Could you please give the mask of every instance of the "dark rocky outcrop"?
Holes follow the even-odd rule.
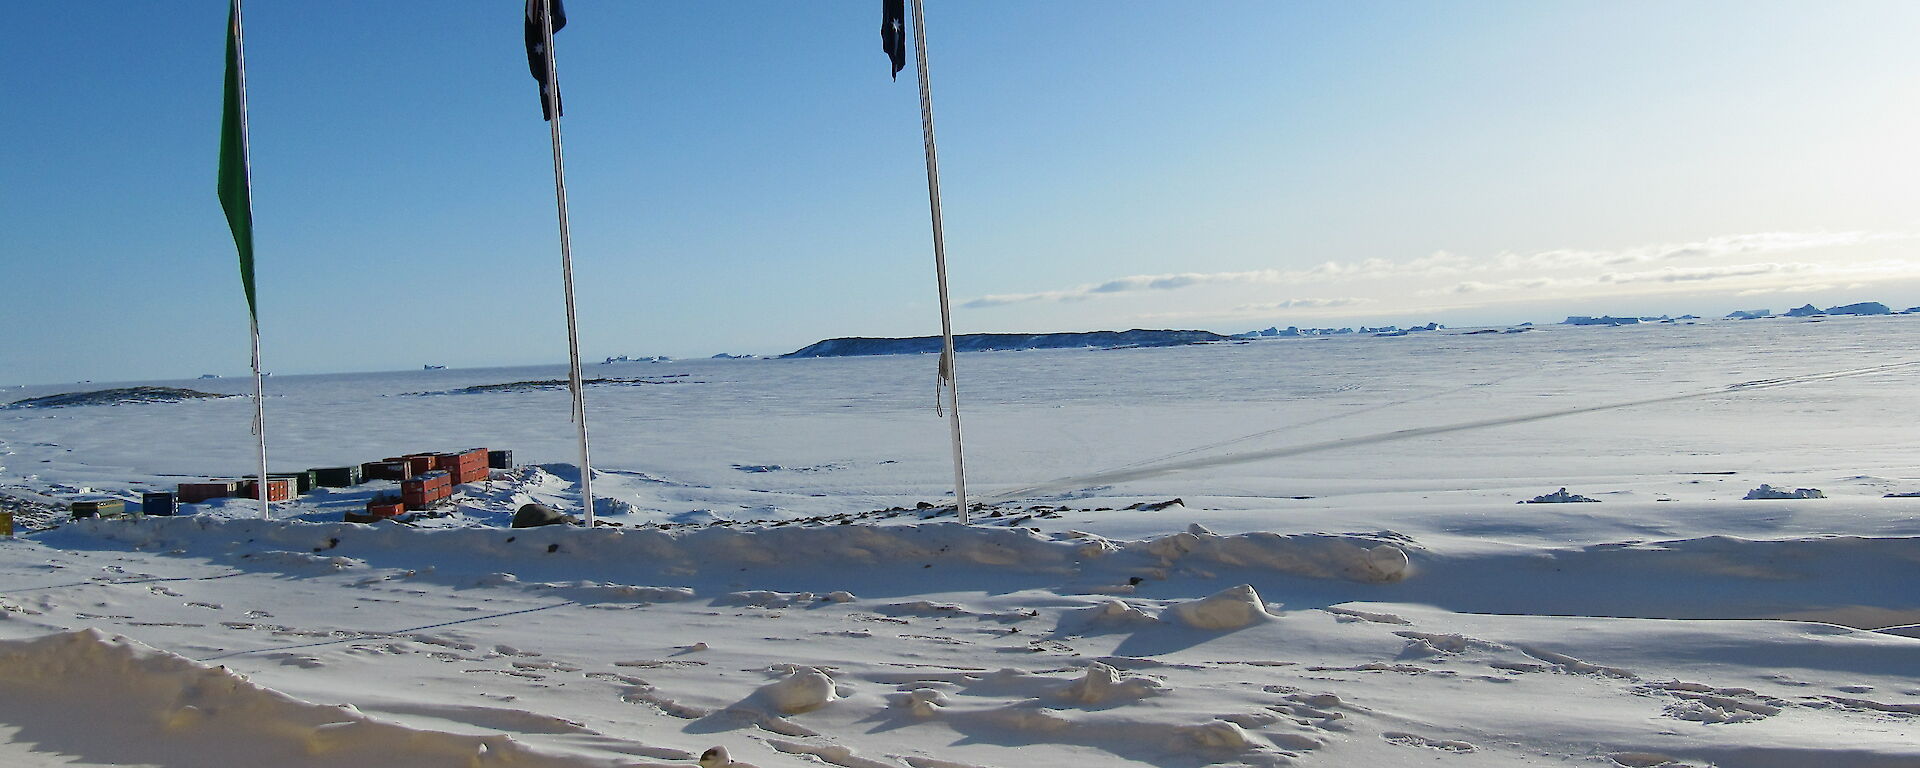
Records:
[[[189,400],[231,397],[236,395],[226,395],[172,387],[139,386],[83,392],[67,393],[22,399],[9,404],[4,408],[47,408],[98,405],[112,405],[179,402]]]
[[[1027,334],[964,334],[955,336],[955,349],[960,352],[1028,350],[1037,349],[1153,347],[1174,346],[1229,340],[1227,336],[1199,330],[1152,330],[1135,329],[1127,331],[1102,331],[1071,333]],[[940,336],[905,338],[848,337],[823,340],[781,357],[790,358],[939,353],[943,344]]]

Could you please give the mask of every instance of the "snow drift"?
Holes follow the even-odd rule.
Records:
[[[119,637],[88,629],[0,643],[0,721],[20,727],[13,740],[34,743],[40,750],[75,755],[92,762],[182,765],[277,766],[292,768],[405,764],[418,767],[475,768],[510,765],[519,768],[574,768],[617,765],[607,761],[538,753],[505,736],[465,736],[410,728],[369,718],[349,706],[327,706],[303,701],[255,684],[224,667],[211,667]]]

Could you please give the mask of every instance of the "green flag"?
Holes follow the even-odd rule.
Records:
[[[250,315],[257,325],[250,184],[245,116],[246,107],[239,10],[239,1],[235,0],[230,9],[227,35],[224,102],[218,176],[218,194],[237,248],[241,275]]]

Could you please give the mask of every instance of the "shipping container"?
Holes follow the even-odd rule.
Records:
[[[428,453],[414,453],[396,457],[389,457],[384,461],[402,461],[407,463],[412,475],[420,475],[434,470],[434,466],[436,454]]]
[[[270,475],[267,484],[267,501],[272,502],[289,501],[292,497],[293,480],[285,478],[275,478]],[[240,482],[235,495],[240,498],[255,499],[259,498],[258,480],[254,478],[244,478]]]
[[[75,501],[70,504],[70,511],[74,519],[94,517],[123,517],[126,513],[124,501],[117,499]]]
[[[160,492],[143,492],[142,497],[141,508],[143,515],[156,516],[174,516],[177,511],[176,495],[172,492],[158,491]]]
[[[488,451],[488,467],[498,469],[509,469],[513,468],[513,451],[509,449],[495,449]]]
[[[210,499],[234,496],[237,490],[237,482],[229,480],[217,480],[208,482],[182,483],[178,485],[178,502],[184,504],[200,503]]]
[[[349,466],[316,468],[309,471],[313,472],[315,485],[322,487],[347,487],[360,484],[362,480],[362,468],[359,464]]]
[[[293,484],[292,492],[296,495],[303,495],[312,491],[316,484],[313,469],[295,472],[268,473],[269,478],[282,478],[292,480]]]
[[[452,496],[452,476],[445,472],[435,471],[406,481],[401,484],[402,500],[406,508],[416,510],[426,509]]]
[[[414,474],[409,463],[403,460],[386,460],[377,462],[369,462],[361,465],[363,479],[369,480],[385,480],[404,481],[411,478]]]

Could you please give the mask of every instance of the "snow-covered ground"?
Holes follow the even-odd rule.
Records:
[[[443,394],[466,386],[561,377],[559,367],[270,378],[268,412],[275,469],[354,463],[422,449],[511,448],[522,466],[460,489],[455,514],[403,524],[341,524],[339,516],[391,482],[316,493],[262,521],[245,501],[198,505],[184,518],[84,521],[0,544],[0,765],[556,766],[635,765],[706,765],[1017,768],[1037,765],[1920,766],[1920,498],[1887,496],[1920,491],[1920,317],[1892,316],[1370,337],[1303,338],[1163,349],[982,353],[959,358],[971,491],[992,506],[963,528],[941,511],[951,477],[929,356],[590,365],[590,376],[644,380],[591,388],[588,404],[604,530],[504,528],[519,503],[572,504],[578,476],[564,390]],[[121,496],[194,478],[246,474],[254,461],[244,398],[174,403],[0,411],[0,490],[31,499]],[[1826,498],[1743,501],[1759,485],[1820,489]],[[1518,504],[1563,489],[1602,503]],[[239,393],[246,380],[163,383]],[[9,400],[107,385],[11,389]]]

